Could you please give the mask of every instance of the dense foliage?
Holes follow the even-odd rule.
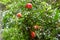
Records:
[[[55,2],[56,3],[50,3],[52,4],[45,2],[47,1],[35,0],[29,0],[31,1],[25,0],[1,0],[1,4],[2,2],[5,6],[6,4],[6,9],[4,10],[7,10],[6,14],[4,14],[3,18],[3,22],[4,30],[2,36],[3,36],[3,40],[56,40],[60,38],[59,36],[60,34],[60,14],[59,3]]]

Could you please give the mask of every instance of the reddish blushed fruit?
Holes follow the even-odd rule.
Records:
[[[31,3],[27,3],[26,6],[26,8],[31,9],[32,8],[32,4]]]
[[[35,24],[34,29],[39,29],[39,27],[40,26],[36,25]]]
[[[31,37],[34,38],[35,38],[36,35],[35,32],[32,31],[31,33]]]
[[[17,13],[17,17],[19,18],[23,16],[22,15],[21,13]]]

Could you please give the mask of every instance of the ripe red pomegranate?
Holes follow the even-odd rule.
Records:
[[[26,8],[31,9],[32,8],[32,4],[31,3],[27,3],[26,6]]]
[[[35,38],[36,35],[35,32],[32,31],[31,33],[31,37],[34,38]]]
[[[21,13],[17,13],[17,17],[19,18],[23,16],[22,15]]]

